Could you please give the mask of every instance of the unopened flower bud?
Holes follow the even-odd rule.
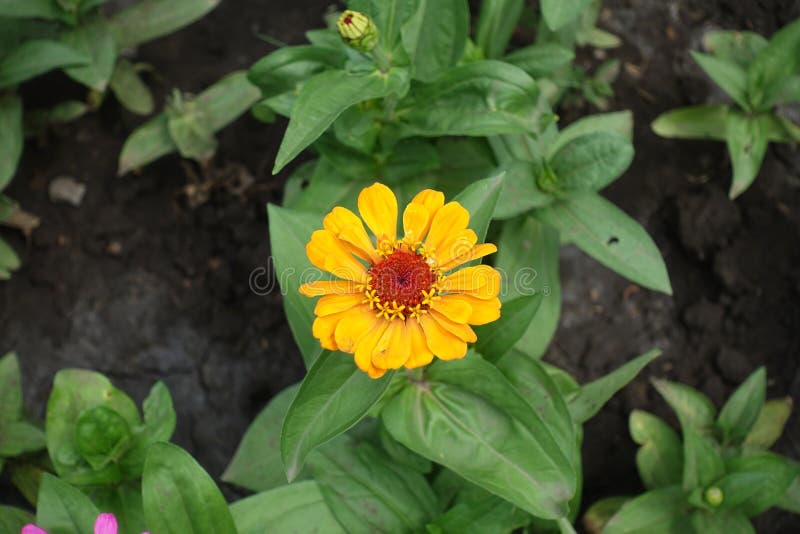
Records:
[[[366,15],[357,11],[347,10],[342,13],[337,22],[337,27],[342,38],[353,48],[365,52],[369,52],[374,49],[378,41],[379,32],[372,20]]]
[[[724,497],[723,491],[717,486],[713,486],[708,488],[705,492],[704,497],[707,503],[712,506],[715,507],[719,506],[723,503]]]

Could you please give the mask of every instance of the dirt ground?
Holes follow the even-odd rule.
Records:
[[[0,352],[15,349],[21,357],[27,407],[42,416],[54,372],[68,366],[90,367],[109,375],[115,383],[141,401],[155,380],[165,380],[174,397],[180,421],[175,441],[190,450],[213,475],[219,476],[249,422],[269,397],[303,376],[301,361],[284,319],[278,293],[259,297],[248,288],[251,272],[268,264],[266,202],[279,202],[288,170],[273,178],[269,173],[286,123],[264,125],[246,116],[221,133],[217,167],[253,175],[255,184],[240,195],[218,186],[204,206],[190,210],[181,192],[188,181],[179,159],[171,157],[145,168],[141,174],[116,178],[116,159],[125,137],[140,120],[124,112],[111,99],[95,114],[61,128],[39,143],[27,143],[22,165],[8,193],[43,220],[41,226],[28,241],[10,230],[0,230],[22,255],[25,266],[0,288]],[[669,413],[646,379],[656,375],[698,386],[718,404],[758,365],[768,366],[770,396],[800,395],[800,306],[800,149],[771,146],[760,176],[750,190],[734,202],[727,199],[731,168],[723,144],[664,140],[651,133],[649,123],[665,109],[721,98],[687,52],[701,47],[702,34],[712,28],[749,29],[768,35],[800,15],[800,3],[790,0],[607,0],[602,26],[623,38],[624,46],[610,54],[625,61],[611,108],[635,111],[637,156],[631,169],[605,193],[648,228],[666,258],[675,293],[673,298],[638,289],[571,247],[562,250],[563,318],[547,359],[588,382],[654,346],[665,353],[585,427],[585,502],[612,494],[640,492],[626,419],[632,409],[647,409],[665,416]],[[138,59],[152,64],[158,74],[150,79],[160,97],[175,86],[197,92],[231,70],[244,69],[275,47],[257,37],[264,34],[291,45],[303,42],[303,31],[320,25],[327,0],[227,0],[206,18],[186,30],[140,48]],[[27,106],[56,101],[64,93],[80,97],[74,86],[56,75],[22,88]],[[79,209],[49,202],[48,182],[63,174],[86,183],[87,195]],[[759,533],[800,532],[800,521],[785,514],[772,513],[758,520]],[[800,459],[800,420],[793,416],[778,450]],[[580,115],[566,112],[567,122]]]

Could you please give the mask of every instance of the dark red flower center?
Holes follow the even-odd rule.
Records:
[[[343,23],[346,25],[350,25],[352,22],[353,17],[351,14],[347,14],[343,20]]]
[[[372,276],[371,285],[381,303],[387,302],[412,307],[422,302],[423,298],[422,291],[429,292],[431,288],[437,279],[437,275],[432,271],[422,255],[402,250],[397,250],[388,255],[385,260],[371,268],[368,273]]]

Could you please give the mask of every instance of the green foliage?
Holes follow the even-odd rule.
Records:
[[[769,142],[795,143],[800,141],[800,129],[775,107],[782,104],[800,101],[797,80],[800,74],[800,25],[800,19],[778,31],[769,41],[752,32],[717,31],[706,35],[704,42],[711,55],[693,52],[692,57],[713,81],[731,97],[736,105],[699,105],[670,111],[658,117],[652,124],[653,131],[665,137],[712,139],[726,141],[732,165],[733,177],[729,196],[733,199],[748,189],[758,174]]]
[[[591,532],[616,533],[641,532],[674,532],[680,529],[695,532],[755,532],[748,520],[774,506],[795,509],[791,503],[796,501],[795,488],[800,475],[800,464],[766,450],[778,438],[791,406],[784,400],[765,402],[766,378],[764,368],[759,368],[730,396],[717,417],[715,408],[705,396],[690,387],[661,380],[653,382],[657,389],[676,413],[681,425],[682,439],[661,419],[647,412],[634,411],[630,419],[631,436],[640,447],[636,459],[640,477],[649,491],[630,500],[602,501],[589,510],[584,520]],[[617,512],[612,504],[622,504]]]

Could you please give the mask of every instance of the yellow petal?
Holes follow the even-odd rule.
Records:
[[[493,298],[499,294],[501,280],[500,273],[491,267],[486,265],[478,265],[461,269],[445,277],[439,286],[442,292],[463,293],[467,293],[479,298]]]
[[[333,280],[331,281],[319,281],[307,283],[300,286],[299,290],[300,294],[309,297],[313,297],[331,294],[341,295],[345,294],[360,293],[357,286],[354,282],[347,280]]]
[[[331,212],[327,214],[323,220],[323,226],[337,237],[350,245],[353,252],[361,258],[374,263],[380,260],[374,245],[367,233],[360,218],[354,213],[348,209],[336,206]]]
[[[396,369],[402,367],[410,357],[410,346],[407,339],[405,322],[401,320],[391,320],[385,332],[373,349],[371,357],[372,364],[377,368],[388,369]]]
[[[341,278],[358,282],[366,282],[367,272],[364,265],[358,261],[339,239],[331,232],[327,230],[318,230],[313,233],[310,241],[306,246],[306,253],[312,264]]]
[[[452,321],[443,315],[431,309],[430,314],[437,322],[443,328],[463,341],[471,343],[475,342],[477,338],[476,334],[469,325]]]
[[[464,324],[468,321],[472,313],[472,307],[469,303],[462,300],[451,298],[455,295],[444,295],[441,299],[435,300],[431,306],[432,309],[438,312],[454,322]]]
[[[337,345],[341,351],[349,353],[354,353],[358,343],[372,328],[377,321],[382,320],[377,317],[375,312],[366,305],[362,305],[346,311],[344,317],[339,323],[336,328],[334,337]]]
[[[364,372],[369,373],[374,367],[371,361],[371,357],[372,351],[389,325],[388,321],[382,319],[375,322],[370,330],[362,337],[357,342],[355,353],[355,364]]]
[[[440,263],[440,268],[445,271],[451,270],[467,262],[484,257],[497,251],[497,247],[494,244],[487,243],[474,246],[469,251],[454,258],[448,262],[443,264]]]
[[[378,240],[396,240],[398,207],[396,198],[392,191],[386,186],[377,182],[362,190],[358,199],[358,208],[362,218]]]
[[[334,333],[338,324],[344,315],[344,313],[339,313],[330,315],[322,317],[317,317],[314,321],[312,327],[312,332],[315,338],[319,339],[323,348],[330,350],[337,350],[338,347],[335,341]]]
[[[427,365],[432,361],[434,356],[427,344],[425,334],[419,322],[413,319],[406,320],[408,340],[410,347],[410,356],[404,367],[411,369]]]
[[[452,259],[467,253],[473,249],[477,240],[477,236],[473,230],[469,229],[465,229],[458,232],[443,241],[435,253],[435,258],[439,266],[450,262]]]
[[[467,322],[472,325],[483,325],[497,320],[501,314],[501,301],[496,297],[484,300],[467,294],[449,294],[442,297],[442,300],[448,299],[461,301],[470,305],[472,312]]]
[[[469,221],[469,212],[458,203],[453,201],[446,204],[435,213],[431,225],[425,244],[426,250],[435,254],[439,249],[443,242],[455,234],[467,228]]]
[[[441,192],[429,189],[425,189],[417,194],[412,200],[413,203],[422,204],[433,214],[444,205],[444,194]]]
[[[421,317],[420,324],[425,334],[427,346],[436,357],[445,360],[449,360],[463,358],[467,351],[467,347],[466,343],[442,327],[429,313]]]
[[[382,377],[387,371],[387,369],[380,369],[373,366],[372,366],[366,371],[370,378],[375,379]]]
[[[412,202],[405,208],[403,216],[403,226],[406,240],[411,243],[415,244],[422,241],[429,228],[431,219],[431,213],[427,207],[419,203]]]
[[[327,295],[322,297],[317,303],[314,311],[315,315],[320,316],[330,315],[336,313],[342,312],[359,305],[363,298],[361,294],[346,294],[344,295]]]

